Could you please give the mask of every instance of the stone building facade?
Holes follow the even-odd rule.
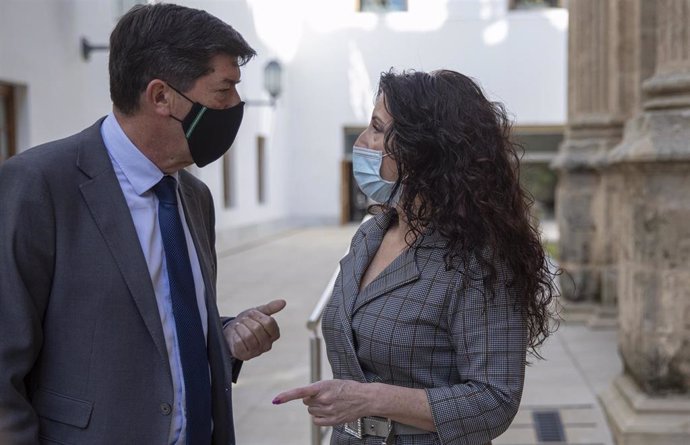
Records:
[[[558,170],[557,215],[561,237],[561,264],[566,271],[561,280],[564,297],[569,300],[595,302],[602,307],[618,306],[619,348],[625,370],[601,397],[618,445],[690,444],[690,0],[570,0],[569,5],[569,105],[566,138],[553,165]]]

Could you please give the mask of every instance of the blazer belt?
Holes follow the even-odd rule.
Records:
[[[395,435],[411,435],[430,434],[431,432],[408,425],[392,421],[390,419],[372,416],[360,418],[352,422],[346,423],[344,427],[345,432],[359,439],[367,435],[381,437],[387,439]],[[384,440],[384,444],[388,441]]]

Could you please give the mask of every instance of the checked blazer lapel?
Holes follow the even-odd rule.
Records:
[[[356,302],[359,297],[359,290],[361,281],[366,270],[381,244],[386,229],[390,218],[380,221],[377,216],[370,226],[373,229],[365,231],[361,240],[354,244],[352,249],[348,253],[341,261],[341,267],[344,285],[343,292],[343,304],[348,320],[352,316]],[[386,226],[379,226],[383,222]]]
[[[385,212],[374,217],[373,221],[365,222],[360,236],[353,244],[352,248],[340,263],[341,268],[340,285],[342,289],[342,299],[338,312],[343,329],[344,343],[348,349],[346,353],[354,359],[345,361],[349,364],[351,375],[361,381],[368,381],[358,361],[354,342],[352,326],[352,317],[357,310],[366,304],[392,290],[419,279],[420,274],[415,259],[414,248],[408,249],[391,263],[380,275],[360,292],[359,287],[365,271],[381,245],[384,236],[394,216],[393,212]]]
[[[341,271],[339,279],[339,283],[342,288],[342,298],[338,310],[338,314],[342,328],[343,338],[339,339],[345,347],[344,355],[349,355],[352,359],[343,361],[348,365],[350,377],[364,383],[366,380],[364,373],[359,364],[357,357],[352,327],[352,310],[358,293],[359,283],[364,270],[368,264],[367,255],[363,254],[359,249],[354,246],[340,262]]]
[[[378,276],[363,289],[359,291],[360,283],[366,269],[375,255],[394,216],[392,210],[376,216],[375,223],[370,226],[371,230],[367,231],[363,240],[364,248],[358,249],[364,257],[361,261],[364,265],[357,272],[357,293],[350,317],[363,306],[375,299],[393,290],[418,279],[420,275],[416,262],[414,247],[406,249],[385,268]]]
[[[386,230],[382,230],[368,231],[363,232],[361,239],[357,240],[346,256],[341,259],[340,263],[341,271],[339,284],[342,288],[342,300],[339,306],[338,313],[343,329],[344,344],[347,348],[345,354],[351,356],[351,361],[346,359],[352,378],[365,383],[366,378],[357,358],[352,327],[352,313],[358,297],[360,283],[365,271],[380,245]],[[371,221],[371,226],[377,226],[377,221]]]
[[[353,314],[362,307],[377,298],[395,289],[417,280],[420,275],[415,258],[414,248],[408,248],[390,264],[368,285],[363,289],[357,298],[352,312]]]

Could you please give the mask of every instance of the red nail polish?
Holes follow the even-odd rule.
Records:
[[[274,398],[272,402],[272,404],[277,405],[282,403],[282,401],[280,399],[276,398]]]

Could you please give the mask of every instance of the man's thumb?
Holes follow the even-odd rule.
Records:
[[[286,305],[286,301],[281,299],[277,299],[272,301],[268,303],[257,307],[256,309],[266,315],[270,316],[282,310]]]

